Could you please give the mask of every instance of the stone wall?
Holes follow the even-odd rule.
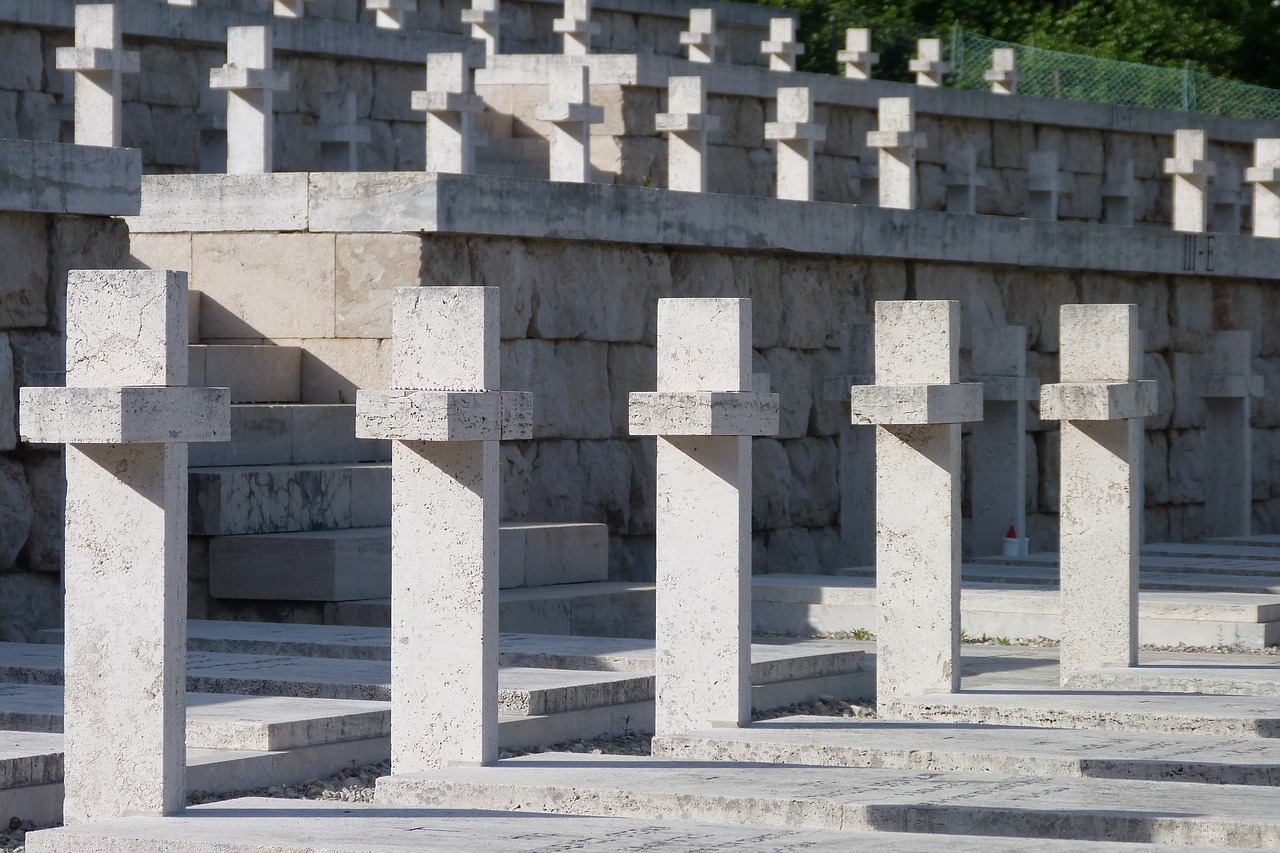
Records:
[[[61,448],[17,443],[16,395],[19,385],[51,385],[64,366],[63,313],[67,270],[76,269],[115,268],[123,265],[128,256],[128,231],[123,222],[106,218],[26,212],[0,212],[0,254],[5,260],[5,273],[0,278],[0,640],[30,640],[35,630],[61,623],[62,523],[64,489]]]

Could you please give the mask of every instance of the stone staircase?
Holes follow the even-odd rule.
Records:
[[[334,624],[381,626],[390,625],[391,472],[389,443],[356,439],[354,405],[301,403],[300,352],[296,347],[206,344],[190,346],[190,382],[232,388],[232,441],[189,445],[189,563],[192,568],[192,615],[237,619],[276,618]],[[652,636],[654,591],[651,585],[608,581],[608,531],[604,524],[513,522],[500,526],[501,617],[504,630],[599,636]]]

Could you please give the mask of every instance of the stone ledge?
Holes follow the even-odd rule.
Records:
[[[100,387],[88,388],[32,387],[20,389],[20,428],[22,440],[30,442],[84,444],[188,443],[230,440],[230,391],[226,388],[155,387]]]
[[[318,172],[259,176],[147,176],[143,181],[143,215],[127,219],[132,233],[286,231],[325,233],[439,233],[849,256],[1129,273],[1280,280],[1280,241],[1230,235],[1189,235],[1162,228],[1125,228],[1113,225],[876,208],[850,204],[788,201],[762,197],[679,192],[644,187],[562,183],[519,178],[410,172],[331,173]],[[1192,255],[1194,268],[1187,268],[1188,240],[1205,249]]]
[[[494,391],[469,392],[420,390],[358,390],[357,396],[355,433],[357,438],[390,439],[405,441],[490,441],[532,438],[532,394],[526,392]]]
[[[771,436],[777,433],[779,425],[779,395],[751,392],[655,391],[629,393],[629,431],[632,436]]]
[[[99,148],[14,139],[0,140],[0,211],[90,215],[130,215],[139,213],[141,200],[141,156],[138,150]]]
[[[850,387],[852,424],[857,425],[915,425],[964,423],[982,420],[983,388],[982,383],[959,383],[924,385],[871,385]]]
[[[1154,416],[1158,409],[1158,383],[1152,379],[1132,382],[1110,383],[1060,383],[1041,387],[1040,419],[1046,421],[1061,420],[1110,421]]]

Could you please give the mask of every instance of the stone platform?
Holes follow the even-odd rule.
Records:
[[[130,818],[46,831],[28,836],[28,853],[161,853],[213,849],[227,853],[391,853],[395,851],[455,851],[473,848],[502,853],[533,850],[626,851],[659,850],[686,853],[697,851],[774,851],[799,849],[817,851],[875,850],[884,853],[924,853],[937,850],[958,853],[1018,853],[1026,848],[1023,839],[969,838],[915,833],[883,834],[835,829],[796,829],[767,826],[573,816],[539,813],[411,808],[398,809],[366,804],[280,800],[244,799],[188,809],[184,815],[166,818]],[[1147,853],[1161,849],[1158,845],[1041,840],[1035,846],[1046,853]],[[1189,853],[1203,853],[1211,848],[1184,848]]]

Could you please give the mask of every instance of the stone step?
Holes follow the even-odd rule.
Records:
[[[210,594],[216,598],[251,600],[321,601],[356,601],[390,595],[391,527],[362,526],[358,528],[211,537],[209,555]],[[500,589],[600,582],[608,578],[607,525],[601,524],[545,523],[503,523],[499,529]],[[223,512],[236,520],[228,524],[250,526],[243,518],[253,515],[261,504],[263,517],[323,520],[342,517],[342,493],[340,485],[333,485],[333,507],[312,503],[304,493],[269,487],[261,489],[262,501],[237,500]],[[388,472],[368,475],[364,484],[372,489],[378,476],[386,480],[386,488],[369,498],[368,505],[356,510],[357,496],[354,486],[349,493],[346,518],[353,521],[376,520],[384,508],[389,522],[390,485]],[[266,474],[265,482],[278,484],[288,476],[286,471],[276,478]],[[203,512],[203,506],[193,503],[192,513]],[[341,481],[339,473],[330,478]]]
[[[291,346],[238,345],[204,345],[194,344],[188,347],[189,361],[189,384],[194,387],[230,387],[231,403],[296,403],[300,401],[302,348]]]
[[[391,466],[384,463],[334,463],[326,464],[290,464],[189,468],[189,536],[220,536],[380,527],[390,524]]]
[[[187,693],[187,746],[192,749],[271,751],[389,736],[390,712],[388,703],[326,699],[199,693]],[[56,734],[62,730],[63,708],[63,687],[54,685],[7,684],[0,684],[0,725],[6,730]]]
[[[1184,734],[1230,738],[1280,738],[1280,704],[1270,697],[1072,690],[1058,688],[1029,689],[1025,683],[1002,684],[986,682],[980,690],[967,690],[954,694],[934,694],[880,703],[881,716],[887,719],[1050,728],[1091,729],[1116,732]]]
[[[1139,578],[1140,589],[1151,590],[1202,592],[1231,592],[1275,595],[1280,594],[1280,572],[1268,576],[1197,573],[1191,571],[1167,572],[1142,569]],[[1058,567],[978,565],[966,565],[962,567],[962,580],[983,583],[1024,584],[1056,587],[1059,579]]]
[[[1163,543],[1143,545],[1142,555],[1173,557],[1196,557],[1235,560],[1279,560],[1280,556],[1273,546],[1265,544],[1196,544]]]
[[[1280,573],[1280,550],[1275,559],[1251,559],[1247,560],[1196,556],[1140,556],[1140,570],[1144,578],[1152,573],[1254,576],[1274,577]],[[1053,570],[1055,579],[1058,577],[1058,553],[1047,552],[1015,557],[998,556],[978,558],[968,562],[967,567],[1030,567]],[[866,574],[865,570],[850,569],[846,571],[852,574]]]
[[[1169,660],[1143,661],[1140,666],[1128,668],[1106,668],[1087,671],[1070,676],[1068,682],[1073,688],[1099,690],[1114,690],[1169,693],[1190,693],[1280,698],[1280,658],[1266,658],[1253,665],[1234,664],[1217,666]]]
[[[1229,545],[1249,547],[1262,547],[1280,549],[1280,534],[1254,534],[1256,535],[1233,537],[1221,537],[1208,540],[1206,544],[1213,546],[1220,545]],[[1280,551],[1277,551],[1277,559],[1280,559]]]
[[[183,815],[159,818],[126,818],[54,829],[28,835],[28,853],[154,853],[214,849],[228,853],[408,853],[419,850],[449,853],[464,849],[504,853],[523,853],[531,849],[597,851],[660,850],[669,853],[775,853],[782,850],[831,851],[865,850],[880,853],[1021,853],[1026,849],[1023,839],[971,838],[919,833],[882,833],[825,828],[787,828],[761,818],[758,826],[743,820],[709,823],[623,817],[600,817],[521,812],[501,813],[487,808],[463,812],[429,808],[392,809],[376,804],[272,799],[241,799],[186,809]],[[1040,840],[1034,847],[1044,853],[1154,853],[1158,845],[1052,840]],[[1189,853],[1205,853],[1209,848],[1183,848]]]
[[[1256,648],[1280,644],[1280,596],[1244,593],[1144,591],[1139,596],[1139,635],[1141,643],[1153,645],[1240,646]],[[874,579],[866,577],[776,574],[755,576],[753,586],[753,620],[756,633],[808,635],[863,630],[874,631],[876,624]],[[961,595],[961,625],[970,636],[1060,639],[1060,603],[1058,590],[1011,584],[984,584],[965,582]]]
[[[1177,781],[1216,784],[1280,786],[1280,742],[1251,738],[1219,738],[1191,735],[1173,739],[1164,734],[1116,733],[1077,729],[1046,729],[1024,727],[873,720],[846,720],[827,717],[798,716],[760,722],[741,729],[719,729],[653,738],[653,756],[678,760],[754,762],[930,771],[997,773],[1017,775]]]
[[[1017,837],[1028,850],[1027,839],[1061,839],[1189,845],[1229,844],[1246,848],[1274,849],[1280,842],[1280,789],[1257,786],[1220,786],[1103,779],[1073,779],[835,767],[777,766],[757,763],[699,762],[612,755],[545,754],[524,757],[481,768],[448,768],[421,774],[395,775],[379,780],[376,802],[394,807],[474,808],[654,818],[675,813],[689,821],[767,823],[806,828],[840,827],[845,830],[920,831],[942,834]]]
[[[618,582],[611,581],[501,590],[499,597],[499,620],[502,631],[514,633],[542,633],[562,635],[643,638],[653,638],[655,614],[655,586],[650,583]],[[329,625],[390,627],[390,598],[377,598],[325,604],[325,621]]]
[[[390,442],[355,438],[355,405],[328,404],[241,404],[231,406],[232,441],[188,444],[189,464],[193,467],[240,465],[305,464],[353,462],[388,462],[390,458]]]

